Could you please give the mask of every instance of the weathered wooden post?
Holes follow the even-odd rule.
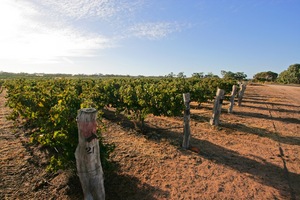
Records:
[[[184,149],[188,149],[190,146],[190,93],[184,93],[183,96],[185,106],[184,115],[184,131],[183,142],[182,146]]]
[[[232,113],[233,108],[234,104],[234,100],[237,93],[237,86],[235,85],[233,85],[230,99],[230,105],[228,109],[228,113]]]
[[[238,106],[241,106],[244,93],[246,89],[246,85],[244,84],[240,84],[240,90],[238,94]]]
[[[93,108],[86,108],[78,111],[77,121],[78,129],[78,134],[79,142],[75,153],[77,169],[78,176],[79,176],[83,191],[85,200],[105,200],[105,195],[102,165],[100,159],[100,151],[99,142],[96,134],[97,128],[97,124],[96,120],[97,116],[97,111]]]
[[[219,119],[221,112],[222,106],[224,95],[224,90],[218,88],[216,95],[216,97],[214,103],[213,114],[211,120],[210,118],[210,123],[211,125],[215,125],[218,126],[219,124]]]

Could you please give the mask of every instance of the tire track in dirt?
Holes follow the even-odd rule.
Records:
[[[296,200],[296,196],[295,191],[293,188],[290,178],[290,173],[287,167],[286,161],[284,157],[284,152],[282,148],[282,146],[280,140],[280,134],[275,124],[274,120],[272,120],[272,124],[277,138],[279,151],[280,152],[279,154],[281,159],[283,163],[283,168],[285,177],[288,183],[288,184],[290,191],[291,200]],[[273,108],[269,108],[270,107],[266,104],[265,104],[267,109],[268,109],[269,115],[271,119],[275,119],[274,118],[272,114],[271,110],[275,110],[274,105],[271,104],[271,107]]]

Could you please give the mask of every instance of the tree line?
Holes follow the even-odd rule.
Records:
[[[287,69],[283,71],[279,74],[276,73],[271,71],[264,72],[260,72],[254,75],[253,77],[253,81],[258,82],[276,82],[286,84],[300,84],[300,64],[292,64]]]
[[[83,74],[74,74],[76,75],[68,74],[64,74],[58,73],[54,74],[36,73],[32,74],[26,73],[12,73],[0,71],[0,79],[21,78],[64,78],[68,77],[69,78],[160,78],[187,78],[183,71],[176,74],[172,72],[167,75],[163,76],[145,76],[141,75],[137,76],[124,75],[108,74],[100,74],[102,73],[89,75]],[[257,72],[253,77],[252,81],[257,82],[276,82],[286,84],[300,84],[300,64],[292,64],[285,70],[278,74],[278,73],[271,71]],[[241,81],[245,80],[248,76],[243,72],[236,72],[221,70],[221,74],[224,79],[229,79]],[[219,76],[214,74],[211,72],[205,74],[204,72],[196,72],[191,75],[192,78],[200,79],[205,78],[219,78]]]

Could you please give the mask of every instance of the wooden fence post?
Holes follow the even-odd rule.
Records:
[[[235,85],[233,85],[230,99],[230,105],[228,109],[228,113],[232,113],[233,108],[234,104],[234,100],[237,93],[237,86]]]
[[[246,85],[244,84],[240,84],[240,90],[238,94],[238,106],[241,106],[244,93],[246,89]]]
[[[216,97],[214,103],[213,114],[211,120],[210,118],[210,123],[211,125],[215,125],[218,126],[219,124],[219,119],[221,112],[222,106],[224,95],[224,90],[218,88],[216,95]]]
[[[97,116],[97,111],[93,108],[86,108],[78,111],[77,121],[78,129],[78,134],[79,142],[75,152],[77,171],[82,187],[84,195],[84,200],[105,200],[105,195],[102,165],[100,159],[100,151],[99,142],[96,134],[97,128],[97,124],[96,120]]]
[[[183,96],[185,106],[184,115],[184,131],[183,142],[182,146],[184,149],[188,149],[190,145],[190,93],[184,93]]]

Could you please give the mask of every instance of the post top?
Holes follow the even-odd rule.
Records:
[[[98,111],[94,108],[82,108],[84,109],[80,109],[79,112],[80,112],[83,113],[81,112],[88,113],[93,113]]]
[[[183,96],[184,102],[189,102],[190,100],[190,93],[183,93]]]

